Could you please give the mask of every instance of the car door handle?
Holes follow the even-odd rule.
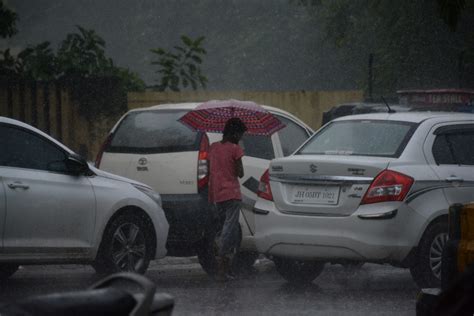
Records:
[[[14,189],[20,188],[25,190],[29,189],[29,186],[20,182],[16,182],[12,183],[9,183],[8,186],[9,188]]]
[[[449,182],[462,182],[465,180],[461,178],[456,176],[450,176],[446,178],[446,181]]]

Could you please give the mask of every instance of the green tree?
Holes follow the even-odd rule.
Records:
[[[79,32],[68,34],[65,40],[60,45],[57,55],[57,62],[59,70],[62,75],[69,76],[73,75],[83,77],[103,75],[108,74],[113,67],[113,61],[105,56],[105,41],[93,30],[87,30],[80,26],[76,26]]]
[[[319,4],[304,5],[323,19],[327,38],[344,51],[348,63],[357,63],[360,81],[366,83],[368,54],[374,53],[374,91],[378,94],[394,94],[397,89],[416,88],[455,87],[464,83],[460,69],[471,64],[474,60],[472,53],[474,45],[474,31],[472,19],[474,18],[474,0],[454,0],[448,4],[443,0],[399,0],[395,6],[392,1],[384,0],[321,0]],[[465,65],[459,67],[460,55],[464,58]]]
[[[146,85],[144,81],[140,78],[138,74],[133,72],[126,68],[116,67],[115,67],[113,71],[113,74],[119,78],[125,91],[144,91],[146,87]]]
[[[463,13],[466,9],[466,0],[437,0],[440,15],[443,20],[453,31],[456,30],[459,21]],[[472,1],[471,4],[472,6]]]
[[[44,42],[34,46],[29,46],[18,54],[17,61],[17,73],[28,79],[49,81],[55,79],[58,73],[56,63],[56,58],[50,46],[50,42]]]
[[[0,75],[11,76],[15,76],[17,73],[17,64],[15,56],[11,55],[10,50],[11,49],[7,49],[3,51],[0,51],[1,56],[0,63]]]
[[[207,52],[202,46],[205,37],[199,37],[195,41],[186,36],[180,36],[184,46],[174,46],[174,51],[167,51],[162,48],[151,49],[151,52],[158,56],[158,60],[151,63],[153,65],[158,65],[160,69],[156,72],[160,74],[160,82],[157,88],[161,92],[168,88],[174,91],[180,91],[180,87],[185,88],[191,86],[193,90],[197,90],[199,84],[206,89],[207,78],[202,74],[200,66],[202,63],[202,58]]]
[[[18,17],[16,13],[10,9],[4,4],[3,0],[0,0],[0,37],[4,38],[8,37],[12,37],[13,35],[17,33],[16,24],[17,19],[18,21]]]

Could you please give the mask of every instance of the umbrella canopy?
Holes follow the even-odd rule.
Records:
[[[203,103],[198,106],[193,110],[188,112],[178,120],[182,123],[194,130],[205,132],[223,132],[226,122],[231,118],[237,117],[241,119],[246,126],[248,134],[257,135],[270,135],[286,126],[279,119],[261,106],[251,101],[232,100],[214,100]]]

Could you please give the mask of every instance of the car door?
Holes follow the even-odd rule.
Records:
[[[259,182],[262,175],[269,166],[270,160],[278,157],[287,156],[294,152],[311,134],[308,130],[294,121],[281,115],[274,114],[287,126],[271,136],[254,136],[244,135],[241,146],[242,145],[245,151],[244,164],[245,177],[241,179],[243,198],[243,213],[252,235],[255,231],[255,215],[253,212],[253,207],[256,201]]]
[[[95,199],[91,183],[87,177],[68,174],[66,164],[67,153],[61,148],[44,137],[29,130],[7,124],[0,124],[0,176],[3,182],[6,199],[6,214],[4,221],[3,243],[4,247],[3,255],[21,255],[26,258],[40,254],[48,254],[49,258],[69,256],[79,257],[86,254],[92,243],[95,219]]]
[[[458,203],[465,203],[473,200],[474,196],[474,122],[461,122],[457,123],[448,123],[436,125],[432,130],[430,137],[432,138],[430,154],[432,161],[431,166],[438,176],[444,189],[445,196],[449,204]]]

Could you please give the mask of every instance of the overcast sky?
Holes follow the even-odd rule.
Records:
[[[357,88],[355,68],[341,62],[340,52],[324,39],[323,32],[316,16],[305,9],[291,4],[289,0],[142,0],[7,0],[7,5],[16,11],[20,19],[17,26],[19,31],[12,39],[2,41],[0,48],[11,47],[15,52],[29,45],[49,40],[55,50],[68,33],[75,31],[75,25],[80,25],[88,29],[93,29],[106,40],[106,53],[119,66],[127,67],[136,72],[149,84],[154,84],[157,77],[154,72],[158,69],[150,64],[153,56],[149,49],[159,47],[167,49],[180,44],[180,35],[187,35],[193,38],[205,36],[204,46],[208,53],[204,59],[203,72],[209,79],[208,90],[309,90]]]

